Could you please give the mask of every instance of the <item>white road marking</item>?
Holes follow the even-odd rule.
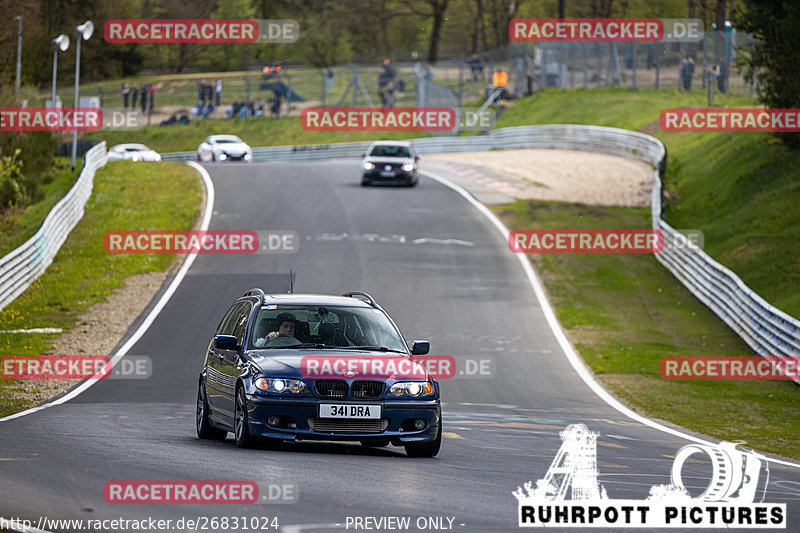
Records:
[[[178,288],[198,254],[188,254],[181,268],[161,298],[139,327],[123,346],[110,358],[112,367],[117,364],[146,332],[169,301]],[[67,394],[53,401],[0,419],[0,422],[11,420],[36,412],[49,407],[62,404],[74,398],[95,384],[98,379],[88,379]],[[207,230],[210,224],[215,198],[215,190],[208,172],[201,166],[194,162],[186,162],[200,173],[205,186],[207,199],[203,216],[199,230]]]
[[[625,416],[659,431],[694,442],[713,446],[717,444],[660,424],[633,411],[608,393],[594,378],[590,370],[569,341],[559,323],[543,289],[542,284],[525,254],[515,254],[525,273],[544,314],[546,320],[567,359],[579,376],[594,393],[607,404]],[[486,217],[500,233],[507,243],[510,231],[490,209],[476,200],[466,189],[451,182],[443,177],[428,171],[422,171],[421,173],[458,193]],[[800,468],[800,464],[770,457],[766,458],[771,462],[794,468]]]

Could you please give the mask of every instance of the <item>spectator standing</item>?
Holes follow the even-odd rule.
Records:
[[[149,86],[143,83],[139,90],[140,94],[140,102],[141,110],[143,114],[146,112],[147,102],[148,98]]]
[[[132,103],[131,108],[136,110],[137,106],[137,105],[139,89],[135,84],[130,91],[131,91],[132,95]]]
[[[384,107],[394,107],[395,97],[394,83],[390,80],[383,88],[381,92],[381,99]]]
[[[204,108],[206,103],[206,80],[202,79],[198,86],[198,108]]]
[[[216,80],[215,95],[215,106],[219,108],[221,100],[222,92],[222,83],[221,79]]]
[[[123,109],[127,109],[129,104],[129,100],[130,88],[128,84],[123,84],[121,88],[121,92],[123,99]]]
[[[326,88],[326,92],[332,92],[333,90],[335,73],[335,69],[333,66],[329,66],[327,70]]]
[[[280,115],[281,101],[280,95],[276,92],[271,105],[271,110],[273,117],[277,119]]]
[[[387,58],[383,60],[381,74],[380,72],[378,81],[379,85],[379,90],[382,90],[387,83],[394,80],[396,73],[394,68],[391,66],[391,61]]]
[[[214,87],[211,83],[207,83],[205,87],[206,93],[206,99],[207,101],[209,106],[212,106],[214,102]]]
[[[679,68],[679,79],[680,89],[687,91],[691,90],[692,81],[694,70],[694,62],[692,58],[686,55],[681,61]]]

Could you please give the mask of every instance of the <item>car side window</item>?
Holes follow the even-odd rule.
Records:
[[[233,327],[228,328],[226,327],[231,320],[231,318],[235,313],[235,311],[243,304],[239,303],[234,303],[227,312],[223,318],[220,322],[218,327],[216,331],[216,335],[220,335],[231,334],[225,331],[232,331]]]
[[[222,329],[221,335],[235,335],[236,324],[238,324],[242,314],[242,308],[246,305],[244,302],[240,302],[233,311]]]
[[[232,320],[234,327],[231,335],[236,336],[238,345],[243,346],[244,336],[248,322],[248,320],[252,310],[252,304],[245,302],[240,309],[238,309],[234,320]]]

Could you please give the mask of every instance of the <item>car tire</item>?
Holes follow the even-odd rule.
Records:
[[[216,428],[211,425],[209,418],[209,410],[204,379],[199,381],[196,416],[196,429],[198,438],[206,440],[224,440],[227,436],[228,431]]]
[[[249,432],[249,422],[245,396],[244,388],[240,386],[236,391],[234,415],[234,431],[235,443],[238,448],[248,448],[252,447],[254,443],[254,439]]]
[[[440,451],[442,435],[442,420],[440,415],[439,423],[439,427],[436,438],[432,441],[423,443],[417,443],[405,445],[406,454],[410,457],[419,458],[431,458],[437,455]]]
[[[361,186],[365,187],[371,185],[371,183],[369,180],[363,179],[362,178],[361,185]]]
[[[198,162],[202,162],[202,158],[200,154],[197,155],[197,160]]]

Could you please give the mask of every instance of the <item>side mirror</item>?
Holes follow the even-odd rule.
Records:
[[[223,350],[238,350],[239,347],[237,343],[238,340],[237,337],[228,335],[217,335],[214,340],[215,349],[216,348]]]
[[[361,158],[365,158],[366,157],[366,153],[361,153]]]
[[[421,155],[416,155],[415,158],[415,160],[419,160],[423,158],[422,157]]]
[[[429,353],[430,349],[430,345],[429,341],[425,340],[414,340],[412,344],[412,355],[424,355]]]

